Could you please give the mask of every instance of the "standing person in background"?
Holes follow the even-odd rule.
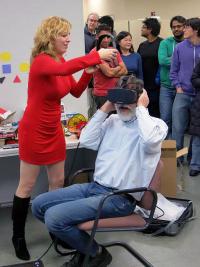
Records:
[[[158,53],[159,45],[162,40],[159,36],[161,26],[159,22],[156,18],[148,18],[143,21],[143,23],[141,31],[141,36],[145,37],[147,40],[143,42],[139,45],[138,52],[141,56],[142,60],[142,65],[144,80],[144,87],[147,91],[149,98],[150,102],[148,107],[150,115],[156,117],[160,118],[159,106],[159,102],[160,86],[161,85],[156,82],[156,78],[159,70]]]
[[[98,22],[100,23],[98,24],[104,24],[108,25],[111,29],[111,34],[114,36],[112,37],[116,37],[116,33],[114,29],[114,21],[112,17],[108,15],[103,15],[105,16],[100,17]]]
[[[193,70],[197,63],[200,59],[200,18],[192,18],[187,20],[186,21],[186,25],[184,29],[184,41],[176,45],[173,55],[171,65],[170,73],[170,77],[172,84],[176,89],[176,94],[173,106],[172,113],[172,139],[176,140],[177,150],[183,149],[184,143],[184,135],[187,128],[188,128],[190,116],[190,111],[195,93],[194,89],[191,82],[191,78]],[[179,160],[183,162],[183,157]]]
[[[97,13],[93,12],[88,15],[87,21],[84,29],[85,47],[85,54],[88,54],[95,46],[96,33],[96,29],[98,25],[98,23],[99,15]]]
[[[128,74],[133,74],[137,78],[143,80],[142,62],[140,54],[134,52],[134,50],[132,42],[132,36],[129,32],[125,31],[121,31],[117,36],[116,38],[117,48],[120,53],[121,56],[123,61],[125,64],[128,71]]]
[[[184,30],[186,20],[184,17],[180,16],[176,16],[171,19],[170,23],[170,27],[172,31],[173,35],[169,37],[162,41],[161,40],[160,46],[158,52],[158,56],[160,67],[160,80],[161,84],[160,93],[160,117],[165,121],[168,126],[168,134],[166,138],[167,139],[171,139],[172,135],[172,108],[176,93],[176,90],[172,84],[169,78],[170,67],[171,65],[171,60],[174,49],[177,43],[183,42]]]
[[[193,104],[191,108],[191,118],[189,132],[192,136],[192,158],[190,164],[190,168],[189,175],[192,176],[196,176],[200,174],[200,60],[199,62],[196,66],[193,72],[191,80],[192,84],[195,89],[196,93],[196,95],[194,99]]]
[[[61,110],[60,103],[62,98],[69,93],[78,98],[86,88],[92,76],[91,72],[94,72],[94,66],[101,63],[101,59],[110,60],[116,57],[117,50],[113,49],[102,49],[98,51],[94,51],[88,55],[67,61],[62,56],[67,50],[70,40],[70,33],[71,25],[66,19],[54,16],[48,18],[42,22],[37,31],[34,40],[34,45],[31,56],[31,66],[29,74],[28,93],[27,105],[23,117],[20,122],[19,127],[19,146],[20,168],[20,181],[14,197],[12,213],[13,227],[13,235],[12,240],[15,250],[16,256],[23,260],[30,260],[30,255],[27,249],[25,238],[25,226],[31,194],[40,170],[40,166],[45,165],[47,170],[49,185],[49,190],[57,189],[63,186],[64,180],[64,165],[66,154],[66,148],[64,135],[60,120],[61,116]],[[81,77],[77,83],[72,74],[83,69],[85,69]]]
[[[84,30],[85,46],[85,54],[87,54],[95,47],[96,33],[96,29],[98,25],[98,22],[99,16],[97,13],[93,12],[89,14],[87,20]],[[88,104],[89,108],[88,109],[88,118],[92,117],[92,116],[96,111],[96,106],[95,101],[93,95],[93,79],[91,79],[90,84],[89,82],[87,92]]]
[[[97,108],[98,109],[106,102],[107,98],[107,94],[108,90],[115,88],[119,79],[119,77],[124,75],[127,74],[127,70],[125,65],[122,60],[119,51],[115,60],[107,61],[102,60],[102,62],[99,66],[99,69],[93,74],[94,84],[94,90],[93,92]],[[102,48],[107,48],[105,49],[112,47],[112,40],[111,29],[108,25],[104,24],[100,24],[97,29],[97,35],[96,48],[93,50],[98,50]]]

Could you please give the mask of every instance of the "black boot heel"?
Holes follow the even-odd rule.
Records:
[[[12,237],[12,241],[15,251],[16,255],[19,259],[26,260],[30,260],[30,255],[27,248],[25,238],[17,237]]]

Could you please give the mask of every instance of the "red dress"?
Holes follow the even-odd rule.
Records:
[[[31,164],[42,165],[46,165],[65,160],[66,152],[65,140],[60,120],[61,114],[60,102],[63,97],[69,93],[76,97],[79,97],[85,89],[92,75],[84,72],[77,83],[71,74],[90,66],[102,63],[99,56],[96,52],[85,56],[66,61],[62,57],[59,62],[58,62],[48,55],[43,53],[35,57],[31,65],[29,76],[27,106],[19,125],[19,155],[20,159]]]

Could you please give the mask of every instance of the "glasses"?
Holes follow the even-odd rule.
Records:
[[[90,19],[89,20],[90,22],[94,22],[94,23],[98,22],[98,20]]]
[[[142,25],[142,29],[147,29],[147,26],[146,25]]]
[[[185,27],[185,25],[174,25],[176,26],[172,26],[172,30],[176,29],[180,29]]]

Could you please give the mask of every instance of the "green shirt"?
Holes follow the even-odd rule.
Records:
[[[173,38],[175,37],[169,37],[166,39],[161,41],[158,52],[158,58],[160,66],[160,77],[161,85],[168,88],[173,88],[173,87],[169,78],[170,67],[171,65],[171,60],[174,49],[177,43],[177,41]]]

